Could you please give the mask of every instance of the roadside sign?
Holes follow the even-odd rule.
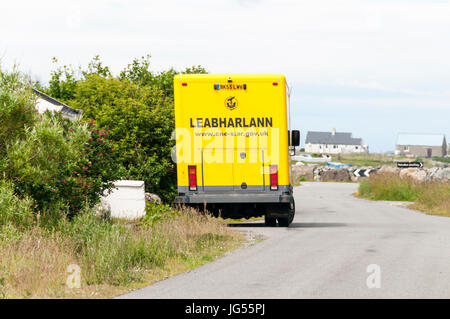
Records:
[[[421,168],[423,167],[423,163],[421,162],[397,162],[397,167],[400,168],[412,168],[410,167],[417,168]]]
[[[371,172],[372,172],[377,170],[371,169],[358,169],[354,171],[354,175],[357,177],[369,177]]]

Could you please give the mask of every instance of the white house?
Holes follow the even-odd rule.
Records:
[[[37,95],[36,107],[39,113],[43,113],[46,111],[52,111],[61,112],[63,117],[68,119],[73,120],[77,118],[82,115],[82,110],[74,109],[59,101],[33,88],[33,92]]]
[[[309,153],[328,154],[351,153],[368,153],[368,145],[363,145],[362,138],[353,138],[352,133],[344,132],[336,132],[336,129],[333,128],[331,132],[326,132],[308,131],[305,143],[305,152]]]

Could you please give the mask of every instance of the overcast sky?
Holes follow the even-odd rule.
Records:
[[[393,150],[398,132],[440,133],[450,137],[450,1],[414,0],[320,0],[298,1],[243,0],[137,1],[133,0],[47,1],[28,1],[17,0],[0,2],[0,54],[3,67],[8,67],[15,61],[19,63],[21,69],[46,83],[53,68],[51,58],[56,57],[65,64],[86,65],[93,56],[99,54],[104,62],[117,73],[135,57],[152,54],[153,70],[184,67],[200,64],[211,73],[283,73],[293,89],[291,101],[294,117],[293,126],[301,130],[304,138],[308,130],[341,131],[352,132],[355,137],[361,137],[373,152]]]

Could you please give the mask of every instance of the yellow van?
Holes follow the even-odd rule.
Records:
[[[286,81],[283,75],[261,75],[181,74],[174,77],[175,117],[175,134],[176,142],[174,159],[177,164],[178,196],[175,198],[177,203],[204,208],[225,218],[247,218],[264,215],[267,226],[275,226],[277,221],[280,226],[289,226],[295,215],[295,205],[291,177],[290,153],[299,145],[299,132],[289,130],[290,114]]]

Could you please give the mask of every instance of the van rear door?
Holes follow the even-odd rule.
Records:
[[[263,191],[265,182],[264,179],[264,172],[262,160],[264,151],[256,149],[250,149],[236,149],[236,160],[234,164],[234,190],[245,191]]]
[[[234,149],[203,149],[201,155],[202,164],[201,162],[202,186],[203,184],[202,191],[207,192],[217,192],[230,190],[234,189],[233,185],[234,181],[233,177],[234,175],[234,164],[230,161],[226,162],[226,159],[230,159],[234,154]],[[223,159],[221,162],[213,162],[218,159]]]
[[[211,192],[231,190],[242,191],[264,191],[265,185],[264,166],[262,160],[264,157],[264,150],[252,149],[229,149],[217,150],[216,148],[215,152],[222,153],[225,160],[221,163],[212,163],[208,162],[208,150],[203,150],[202,163],[201,167],[202,185],[201,190],[205,192]]]

